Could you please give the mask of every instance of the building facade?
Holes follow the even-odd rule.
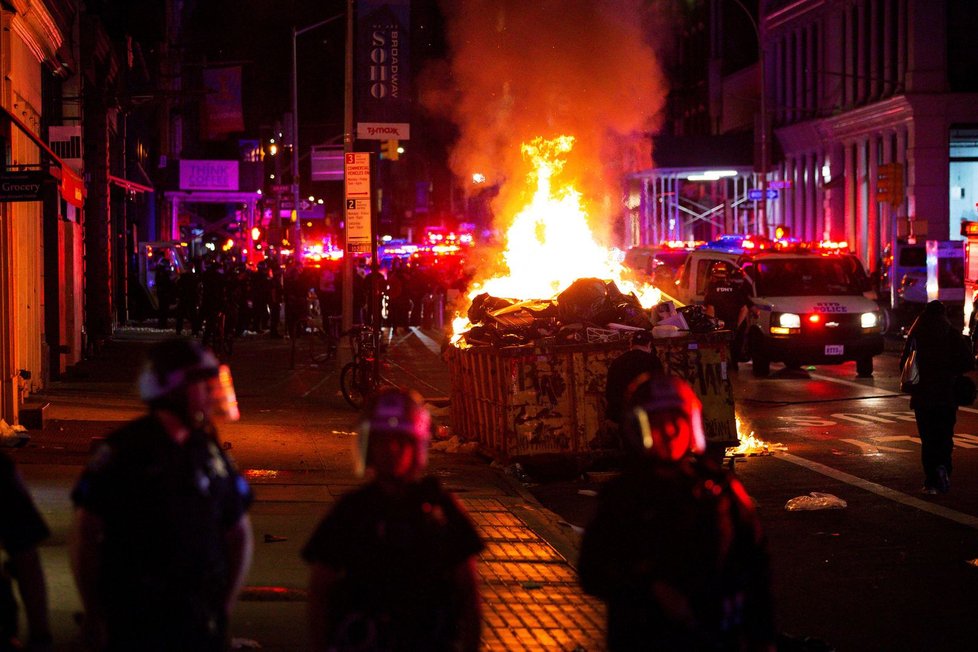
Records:
[[[873,271],[879,268],[886,248],[898,237],[942,240],[959,238],[961,219],[978,219],[978,50],[970,46],[978,27],[978,14],[969,0],[765,0],[756,5],[735,0],[706,0],[690,5],[678,51],[693,45],[709,56],[705,62],[686,56],[692,66],[677,79],[665,138],[711,138],[717,143],[749,128],[754,142],[753,167],[767,175],[752,174],[708,148],[681,145],[673,149],[696,154],[678,163],[668,159],[668,147],[652,152],[657,167],[633,178],[632,244],[651,244],[667,235],[678,240],[740,230],[759,231],[770,237],[779,225],[799,239],[845,241]],[[761,51],[760,62],[736,71],[724,68],[724,43]],[[737,175],[713,181],[691,182],[688,177],[726,167]],[[759,130],[763,113],[768,126],[766,143]],[[753,23],[733,23],[757,9]],[[745,106],[754,113],[753,125],[743,119]],[[764,190],[768,199],[753,201]]]

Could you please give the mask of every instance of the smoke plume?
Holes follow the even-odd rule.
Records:
[[[520,145],[537,137],[575,136],[575,145],[567,160],[564,176],[582,191],[596,229],[618,214],[624,174],[649,166],[650,139],[667,94],[660,68],[642,29],[646,21],[640,0],[443,0],[451,55],[442,68],[429,69],[423,81],[423,105],[456,123],[460,136],[451,155],[452,170],[462,179],[468,179],[477,171],[501,187],[493,212],[504,222],[518,205],[528,169],[520,154]]]

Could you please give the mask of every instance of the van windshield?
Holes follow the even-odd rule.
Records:
[[[865,285],[865,274],[857,260],[849,256],[814,256],[803,258],[791,258],[760,260],[755,263],[753,272],[758,296],[804,296],[827,295],[862,295]]]

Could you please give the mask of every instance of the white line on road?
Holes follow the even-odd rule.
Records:
[[[896,502],[966,526],[978,530],[978,517],[963,513],[946,507],[913,497],[903,493],[816,462],[787,453],[779,453],[773,457],[789,462]]]
[[[872,389],[877,393],[886,394],[892,396],[907,396],[906,394],[889,390],[874,386],[868,385],[829,376],[818,374],[810,373],[810,378],[827,381],[862,389]],[[959,410],[975,414],[978,414],[978,409],[969,407],[959,407]]]

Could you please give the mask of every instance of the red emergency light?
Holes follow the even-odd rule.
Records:
[[[821,322],[821,315],[816,313],[817,314],[812,314],[808,316],[808,321],[813,324],[817,324]]]

